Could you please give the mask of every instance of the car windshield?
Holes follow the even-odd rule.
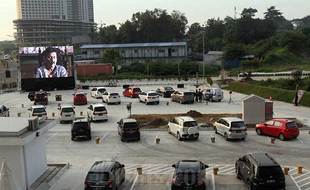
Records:
[[[75,124],[74,122],[74,127],[79,127],[77,128],[81,127],[85,127],[88,126],[88,123],[86,122],[76,122]]]
[[[74,112],[73,108],[64,108],[63,107],[62,112]]]
[[[134,87],[133,92],[141,92],[140,88],[135,88]]]
[[[125,123],[124,126],[124,128],[129,129],[133,128],[137,128],[138,126],[138,124],[136,123]]]
[[[107,90],[105,89],[98,89],[98,92],[103,93]]]
[[[245,126],[244,122],[242,121],[238,122],[232,122],[231,125],[232,128],[240,128]]]
[[[95,107],[94,111],[106,111],[106,108],[104,107]]]
[[[76,94],[76,97],[84,97],[86,95],[82,94]]]
[[[171,87],[165,87],[165,90],[168,91],[173,91],[173,88]]]
[[[157,94],[155,93],[149,93],[148,96],[157,96]]]
[[[182,126],[187,127],[192,127],[197,126],[197,125],[196,121],[187,121],[189,122],[184,122],[184,125]]]
[[[114,96],[118,96],[120,94],[116,93],[112,93],[109,95]]]
[[[87,176],[87,180],[90,181],[94,182],[101,181],[108,181],[109,179],[109,173],[107,172],[89,172]]]
[[[176,180],[180,182],[184,182],[186,183],[193,184],[198,181],[199,175],[198,173],[186,172],[179,172],[178,174],[177,172]]]
[[[286,123],[286,126],[289,128],[293,128],[297,126],[295,122],[289,122],[291,123]]]
[[[282,175],[283,173],[281,167],[277,166],[275,167],[259,167],[258,175],[263,176],[269,176]]]
[[[33,111],[33,113],[40,113],[45,112],[45,108],[35,108]]]
[[[192,96],[194,94],[191,92],[185,92],[184,95],[187,96]]]

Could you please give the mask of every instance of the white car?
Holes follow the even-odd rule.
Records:
[[[224,117],[215,122],[215,133],[223,135],[226,141],[227,141],[230,139],[239,139],[244,140],[247,136],[247,128],[244,122],[240,119],[236,117]]]
[[[121,104],[121,99],[119,94],[114,92],[109,92],[107,91],[103,93],[102,97],[102,101],[107,103],[109,105],[110,103],[114,103]]]
[[[46,119],[47,121],[47,116],[46,107],[45,107],[42,105],[38,105],[34,106],[31,106],[31,108],[27,110],[29,110],[29,117],[38,117],[39,123],[45,122]]]
[[[104,104],[100,103],[94,103],[96,104],[91,104],[87,109],[87,114],[88,118],[90,121],[94,121],[101,120],[108,121],[108,113],[106,108]]]
[[[203,89],[202,91],[203,97],[204,99],[208,99],[210,101],[216,101],[220,102],[224,97],[223,96],[223,92],[220,88],[216,88],[210,87],[212,88]]]
[[[94,87],[91,91],[91,96],[97,99],[98,98],[102,98],[103,93],[107,90],[103,87]]]
[[[71,105],[62,105],[62,106],[58,108],[59,112],[59,117],[60,123],[63,123],[65,121],[74,121],[75,117],[75,112],[74,109],[76,108]]]
[[[143,91],[143,93],[142,91],[140,95],[139,93],[139,100],[140,102],[144,102],[147,106],[150,102],[151,103],[159,104],[159,95],[154,91]]]
[[[168,123],[168,127],[167,129],[169,134],[174,134],[177,138],[179,141],[183,139],[184,138],[198,139],[199,135],[198,126],[197,122],[191,117],[185,116],[181,116],[183,117],[176,117]]]
[[[3,105],[1,106],[0,107],[0,117],[9,117],[9,109]]]

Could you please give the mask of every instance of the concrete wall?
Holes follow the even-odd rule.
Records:
[[[93,64],[89,65],[83,64],[85,65],[77,65],[76,68],[78,77],[79,76],[84,76],[85,73],[85,76],[89,76],[93,75],[104,74],[102,73],[109,75],[113,74],[112,67],[112,65],[110,64]]]
[[[45,134],[43,134],[32,141],[25,146],[25,155],[26,171],[28,183],[29,186],[37,180],[47,169],[47,164],[46,143],[46,139]]]
[[[265,121],[265,101],[257,97],[252,97],[243,101],[242,102],[242,117],[243,121],[247,124],[255,124],[260,123]]]
[[[26,180],[24,166],[23,148],[20,146],[0,146],[0,152],[1,164],[2,162],[2,158],[5,158],[7,163],[12,171],[12,173],[16,181],[20,187],[22,187],[23,190],[26,190]]]

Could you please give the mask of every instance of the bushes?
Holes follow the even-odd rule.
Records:
[[[262,97],[268,100],[271,94],[273,98],[273,100],[282,101],[289,103],[293,103],[292,102],[295,96],[295,91],[291,90],[286,90],[277,88],[273,88],[260,86],[252,85],[244,83],[236,82],[234,82],[226,88],[229,90],[245,94],[255,94]],[[305,92],[305,93],[299,104],[300,105],[310,107],[310,92]]]

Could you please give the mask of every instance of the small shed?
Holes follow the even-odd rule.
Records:
[[[255,124],[260,123],[265,121],[265,99],[261,97],[254,94],[252,94],[243,98],[242,99],[242,117],[243,121],[247,124]]]

